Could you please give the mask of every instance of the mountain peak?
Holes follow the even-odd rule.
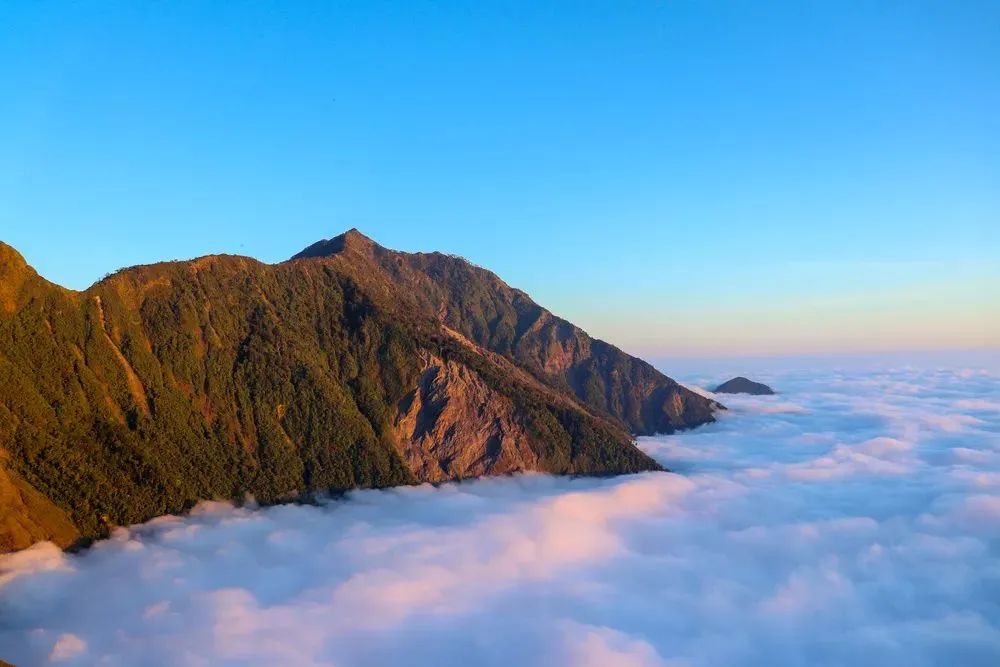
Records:
[[[20,276],[29,270],[29,266],[23,256],[15,249],[11,246],[1,241],[0,242],[0,277],[4,280],[11,280],[16,276]]]
[[[355,227],[353,227],[335,238],[341,239],[348,247],[362,245],[368,247],[376,244],[373,240],[366,236]]]
[[[17,295],[20,288],[28,277],[34,273],[21,254],[8,244],[0,241],[0,314],[14,311],[18,300]]]
[[[356,228],[352,228],[337,236],[314,243],[295,255],[291,259],[296,259],[331,256],[346,251],[370,252],[377,244],[371,239],[363,234]]]
[[[0,241],[0,265],[14,267],[22,267],[26,266],[26,262],[22,255],[15,249],[7,243]]]

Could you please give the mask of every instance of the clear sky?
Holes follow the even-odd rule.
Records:
[[[577,2],[292,2],[8,2],[0,8],[0,237],[14,245],[46,278],[79,289],[120,266],[227,251],[280,261],[312,242],[354,227],[393,249],[452,251],[491,269],[550,309],[634,353],[668,356],[1000,346],[1000,1],[704,2],[618,0]]]

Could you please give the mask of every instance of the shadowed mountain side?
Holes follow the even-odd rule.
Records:
[[[559,391],[570,392],[592,410],[620,420],[636,435],[667,433],[715,420],[712,413],[722,406],[683,387],[648,364],[603,341],[593,339],[582,330],[538,305],[525,293],[509,286],[493,273],[454,256],[437,253],[405,253],[385,249],[354,229],[337,237],[313,244],[291,259],[325,257],[342,272],[370,288],[370,293],[387,298],[383,306],[401,311],[418,312],[437,319],[475,344],[508,358],[543,383]]]
[[[689,393],[644,364],[554,318],[488,272],[444,255],[408,255],[385,250],[354,231],[306,251],[317,256],[269,266],[249,258],[223,255],[125,269],[78,293],[42,280],[11,247],[0,244],[0,444],[0,494],[5,500],[0,520],[0,550],[17,549],[44,538],[66,545],[78,538],[102,537],[113,527],[185,510],[201,499],[280,501],[306,493],[446,480],[530,470],[567,474],[616,474],[660,468],[633,445],[630,431],[672,430],[710,420],[713,403]],[[503,344],[508,317],[523,317]],[[531,322],[521,312],[540,311]]]

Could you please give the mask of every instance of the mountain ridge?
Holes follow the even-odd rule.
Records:
[[[0,243],[0,390],[0,483],[23,501],[0,518],[0,551],[22,548],[42,536],[64,545],[79,537],[102,537],[113,527],[187,509],[200,499],[256,497],[269,503],[308,493],[457,479],[530,470],[567,474],[612,474],[661,468],[633,445],[632,435],[686,428],[710,421],[718,404],[687,391],[648,365],[562,321],[490,272],[442,253],[402,253],[384,248],[354,229],[312,245],[283,263],[269,264],[233,254],[123,268],[81,291],[66,290],[40,277],[12,247]]]
[[[353,273],[356,280],[381,282],[379,292],[384,292],[387,281],[404,281],[416,307],[435,312],[442,321],[482,347],[504,354],[512,355],[539,375],[563,385],[592,406],[623,420],[635,434],[644,435],[687,427],[689,422],[702,423],[712,420],[711,411],[721,406],[685,389],[646,362],[625,353],[613,345],[591,337],[584,331],[536,303],[523,291],[509,286],[496,274],[461,257],[438,252],[422,253],[402,253],[384,248],[354,229],[339,236],[314,244],[288,261],[319,258],[338,263],[342,270]],[[608,390],[606,377],[600,378],[602,371],[587,364],[595,358],[598,363],[619,367],[624,364],[633,375],[629,382],[647,386],[651,390],[666,387],[658,398],[675,403],[664,411],[659,406],[626,404],[622,391]],[[368,261],[362,274],[358,270],[358,258]],[[443,294],[437,287],[442,284],[448,287]],[[478,299],[486,303],[470,303]]]

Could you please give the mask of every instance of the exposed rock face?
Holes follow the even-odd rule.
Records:
[[[631,433],[669,431],[711,421],[715,403],[687,391],[649,366],[554,316],[489,272],[447,255],[393,253],[354,231],[312,246],[292,260],[269,266],[246,257],[218,256],[125,269],[79,293],[42,280],[13,249],[0,243],[0,449],[0,550],[18,549],[39,538],[60,542],[105,535],[111,527],[186,509],[200,499],[254,496],[267,503],[305,492],[394,485],[529,470],[574,474],[608,474],[660,469],[633,445]]]
[[[759,395],[771,395],[776,394],[771,388],[764,384],[752,381],[742,376],[730,379],[714,389],[714,393],[744,394]]]
[[[435,482],[444,480],[538,469],[538,456],[531,446],[533,437],[510,399],[495,391],[473,370],[456,362],[430,357],[426,362],[416,386],[400,401],[394,425],[405,460],[418,479]]]

